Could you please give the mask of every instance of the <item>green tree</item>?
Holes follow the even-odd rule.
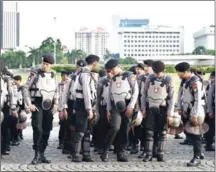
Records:
[[[206,48],[203,46],[199,46],[197,47],[196,47],[194,51],[191,53],[194,55],[202,55],[206,54]]]
[[[84,60],[86,58],[87,54],[81,50],[79,49],[73,49],[73,51],[72,49],[70,53],[69,51],[66,55],[68,59],[68,62],[74,64],[79,60],[82,60],[80,59]]]

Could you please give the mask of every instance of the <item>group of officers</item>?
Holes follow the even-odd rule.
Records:
[[[165,71],[165,64],[161,61],[144,60],[144,63],[139,63],[128,71],[124,71],[120,65],[117,59],[111,59],[105,63],[105,70],[97,71],[99,57],[95,55],[88,55],[85,60],[79,60],[76,64],[76,71],[70,74],[64,70],[61,74],[61,82],[58,84],[56,73],[50,70],[55,61],[51,54],[43,55],[43,60],[41,68],[32,69],[25,85],[22,85],[21,94],[15,93],[14,84],[18,80],[22,80],[17,76],[13,78],[7,75],[8,81],[1,81],[8,84],[7,90],[9,99],[3,103],[6,104],[2,110],[4,118],[2,121],[2,155],[9,151],[10,142],[8,137],[9,121],[12,121],[11,117],[15,118],[17,123],[25,122],[25,116],[20,114],[31,113],[31,122],[33,130],[33,148],[35,154],[31,164],[46,163],[52,163],[45,156],[45,151],[47,147],[50,134],[52,127],[53,115],[58,113],[60,121],[59,138],[59,142],[58,149],[62,149],[62,154],[71,154],[67,157],[72,159],[72,162],[93,162],[90,149],[92,144],[100,156],[101,160],[105,162],[109,159],[108,154],[111,149],[117,156],[117,161],[126,162],[128,161],[127,151],[130,145],[131,154],[137,154],[140,148],[142,151],[138,158],[142,158],[144,162],[150,161],[154,158],[161,162],[165,161],[164,155],[167,142],[167,134],[174,134],[177,139],[179,135],[184,130],[186,137],[184,143],[189,143],[193,145],[194,156],[186,166],[196,166],[200,164],[205,155],[201,152],[203,134],[206,141],[206,151],[214,151],[213,145],[215,125],[214,121],[215,107],[215,72],[211,73],[207,91],[205,89],[202,74],[192,70],[189,64],[185,62],[180,63],[175,66],[177,73],[181,80],[181,83],[179,88],[177,106],[175,107],[174,93],[175,91],[173,79]],[[5,97],[2,93],[0,97]],[[14,100],[13,97],[19,97]]]

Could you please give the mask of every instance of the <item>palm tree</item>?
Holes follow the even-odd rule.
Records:
[[[85,59],[86,55],[86,53],[79,49],[73,49],[72,51],[67,54],[69,64],[70,63],[76,64],[75,63],[78,61],[76,60]]]
[[[192,54],[197,55],[202,55],[206,54],[206,48],[203,46],[200,46],[196,47],[194,51],[193,50]]]

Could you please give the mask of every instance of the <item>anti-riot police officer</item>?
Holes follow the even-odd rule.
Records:
[[[174,110],[174,88],[172,79],[169,75],[164,72],[165,66],[162,61],[154,61],[152,64],[152,68],[155,74],[151,74],[147,79],[145,83],[143,95],[141,101],[141,108],[143,112],[143,117],[146,121],[145,122],[145,140],[144,149],[146,154],[143,160],[145,162],[150,161],[156,156],[158,161],[164,161],[164,155],[165,147],[167,139],[167,130],[166,126],[167,122],[167,118],[173,114]],[[156,146],[157,144],[157,152],[152,152],[153,145],[155,141],[157,141]],[[157,135],[157,140],[154,140],[154,135]],[[152,155],[152,153],[156,153],[156,155]]]
[[[199,125],[198,116],[205,116],[204,106],[203,95],[204,94],[202,85],[201,78],[190,71],[190,66],[187,62],[183,62],[176,65],[175,68],[178,73],[179,77],[184,80],[183,84],[180,90],[179,89],[178,107],[178,111],[179,113],[185,121],[190,121],[190,123],[194,126],[195,126]],[[194,155],[194,156],[191,161],[186,165],[189,166],[196,166],[200,164],[201,163],[200,159],[204,158],[201,152],[201,147],[202,143],[201,142],[201,138],[202,136],[198,134],[187,133],[188,137],[191,139],[193,147]]]
[[[215,134],[215,71],[213,71],[210,75],[210,82],[208,87],[207,102],[207,114],[209,114],[205,117],[208,119],[206,119],[209,126],[209,130],[206,134],[205,136],[206,140],[206,151],[215,151],[215,149],[213,145],[213,141]]]
[[[128,160],[126,156],[125,151],[128,141],[128,136],[130,117],[132,117],[138,97],[138,86],[136,76],[129,72],[125,72],[120,68],[118,60],[114,59],[110,59],[105,65],[105,69],[112,74],[112,78],[110,82],[108,97],[107,110],[107,117],[110,122],[110,129],[104,141],[104,150],[101,156],[102,161],[106,162],[108,159],[108,151],[115,138],[116,143],[115,146],[117,153],[117,160],[123,162],[127,162]]]
[[[48,140],[52,129],[53,114],[55,114],[58,110],[58,99],[57,86],[56,73],[50,69],[54,63],[54,57],[50,54],[43,55],[42,66],[41,68],[32,70],[24,87],[24,97],[25,101],[29,107],[32,112],[32,117],[33,139],[33,149],[35,152],[34,158],[31,163],[33,164],[44,163],[51,163],[51,161],[46,159],[44,153],[48,144]]]
[[[64,71],[61,72],[61,77],[62,79],[60,83],[58,85],[59,103],[58,107],[59,115],[60,123],[59,121],[60,126],[59,133],[59,145],[58,149],[63,149],[62,152],[63,154],[68,152],[70,151],[70,147],[68,142],[70,132],[67,130],[69,130],[68,117],[68,105],[67,107],[68,92],[71,80],[68,76],[68,72]]]
[[[139,105],[141,109],[141,99],[144,91],[144,87],[145,83],[146,80],[149,75],[153,74],[152,66],[153,60],[149,59],[143,61],[144,67],[144,74],[140,75],[138,81],[138,85],[140,80],[140,85],[139,89],[140,87],[139,94]],[[137,157],[140,158],[144,158],[145,153],[144,148],[145,131],[145,119],[143,119],[142,124],[140,126],[140,135],[141,145],[141,149],[139,150],[144,151]]]
[[[95,70],[99,61],[99,57],[95,55],[88,55],[90,56],[86,57],[87,66],[83,67],[75,82],[74,89],[76,93],[75,96],[75,103],[74,107],[76,112],[76,116],[75,133],[73,143],[74,141],[74,152],[72,156],[72,161],[75,162],[79,162],[84,161],[91,162],[93,161],[90,155],[90,134],[89,130],[90,124],[90,120],[94,118],[93,110],[93,106],[95,106],[96,102],[96,84],[94,80],[94,78],[91,73],[92,70]],[[81,160],[79,156],[82,144],[82,140],[83,138],[85,143],[83,146],[83,157]]]

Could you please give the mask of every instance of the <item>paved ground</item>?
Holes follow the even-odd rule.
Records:
[[[56,149],[58,142],[57,138],[58,134],[58,127],[54,127],[52,132],[47,151],[47,156],[52,160],[52,164],[42,164],[34,166],[29,164],[33,158],[32,143],[32,132],[31,127],[24,130],[24,139],[18,147],[12,147],[11,154],[8,156],[3,156],[1,163],[1,171],[214,171],[215,164],[214,157],[214,152],[204,152],[206,157],[202,162],[202,164],[198,167],[186,167],[186,163],[191,159],[192,155],[192,147],[179,145],[182,140],[175,140],[170,136],[168,142],[168,147],[166,154],[166,159],[167,159],[165,163],[156,161],[145,163],[141,160],[137,159],[137,155],[130,155],[130,162],[124,163],[116,162],[116,156],[110,153],[110,162],[104,163],[100,161],[99,155],[93,153],[93,156],[96,162],[90,163],[74,163],[67,159],[67,155],[61,154],[61,151]]]

